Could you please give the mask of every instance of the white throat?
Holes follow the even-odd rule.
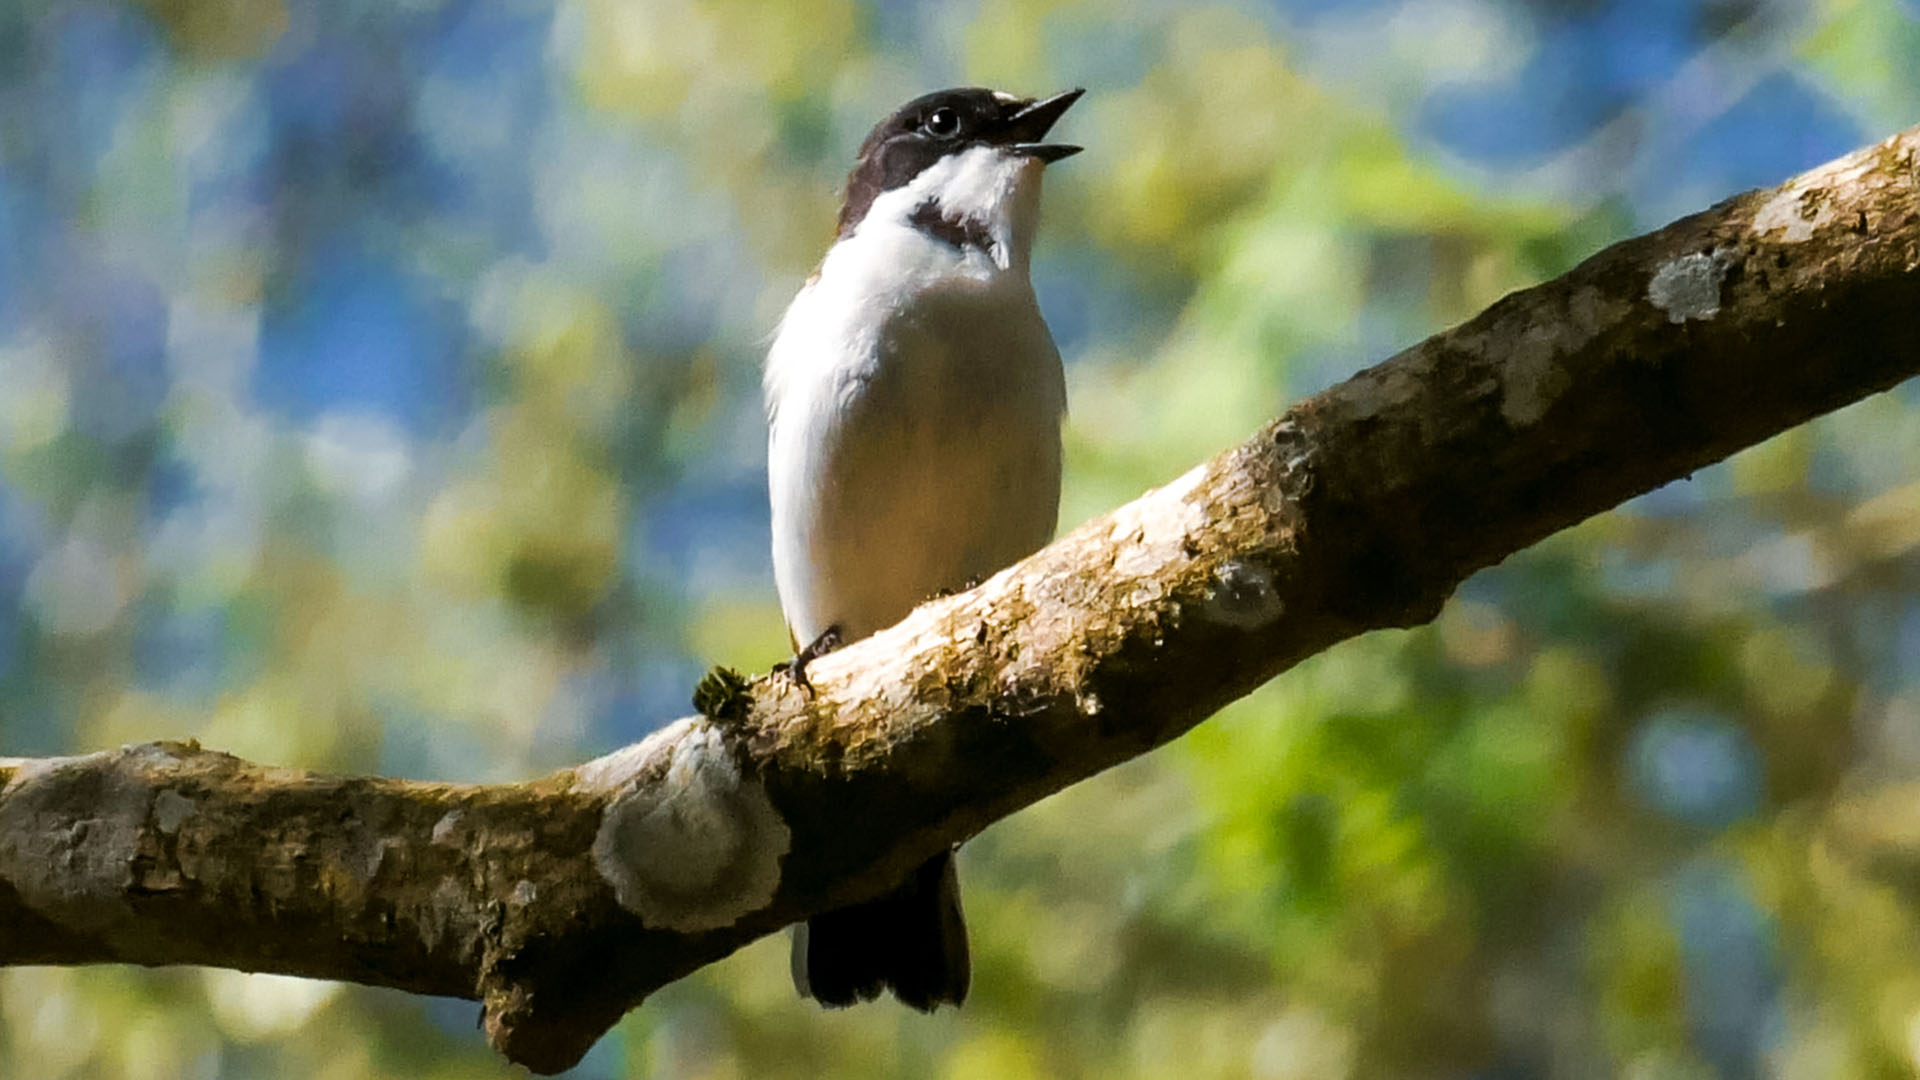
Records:
[[[997,270],[1026,272],[1038,223],[1039,200],[1043,163],[1031,157],[984,144],[943,158],[927,168],[906,185],[881,194],[855,231],[855,235],[872,230],[900,228],[921,229],[913,222],[916,214],[933,213],[986,240],[984,255]]]

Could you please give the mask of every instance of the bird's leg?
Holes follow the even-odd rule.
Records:
[[[775,665],[774,671],[783,672],[797,684],[809,693],[814,690],[806,675],[806,668],[813,661],[839,648],[842,643],[840,626],[833,625],[824,630],[820,635],[799,650],[791,660]]]

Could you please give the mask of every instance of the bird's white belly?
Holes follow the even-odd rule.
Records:
[[[890,625],[925,599],[990,575],[1046,544],[1056,523],[1061,467],[1059,427],[1064,395],[1057,353],[1029,296],[1024,305],[919,304],[887,321],[883,333],[841,340],[866,341],[867,356],[807,366],[803,377],[786,384],[773,428],[770,467],[776,577],[792,636],[802,646],[832,626],[849,642]]]

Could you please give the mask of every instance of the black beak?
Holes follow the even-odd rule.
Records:
[[[1074,145],[1045,143],[1040,141],[1068,108],[1084,94],[1084,88],[1076,88],[1026,105],[1003,120],[1003,137],[1011,149],[1048,163],[1054,162],[1080,152],[1082,148]]]

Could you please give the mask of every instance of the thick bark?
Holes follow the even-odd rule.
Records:
[[[811,697],[780,676],[710,697],[708,710],[616,755],[527,784],[471,788],[269,770],[187,744],[151,745],[68,759],[0,763],[0,963],[199,963],[336,978],[482,999],[489,1036],[506,1055],[541,1071],[566,1067],[647,993],[791,921],[877,893],[933,853],[1049,793],[1167,741],[1299,660],[1364,630],[1425,622],[1463,578],[1568,525],[1920,371],[1920,128],[1767,191],[1749,194],[1603,252],[1561,279],[1505,298],[1484,314],[1296,406],[1246,443],[1074,533],[972,591],[924,605],[900,625],[813,664]]]

